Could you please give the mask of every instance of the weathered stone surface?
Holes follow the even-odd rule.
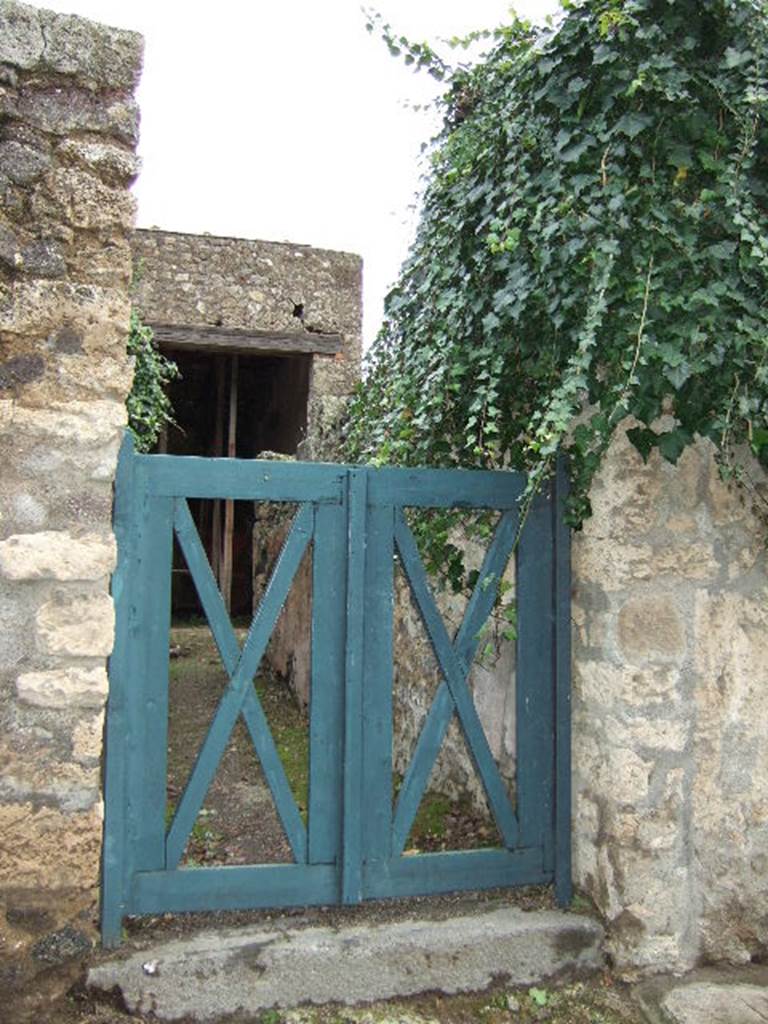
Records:
[[[66,261],[58,243],[48,240],[40,240],[25,246],[21,254],[22,259],[19,268],[22,273],[32,275],[39,278],[45,278],[56,279],[64,277],[66,273]]]
[[[64,590],[57,590],[52,599],[41,607],[36,618],[36,632],[40,649],[46,653],[79,657],[107,657],[111,652],[114,639],[114,611],[111,598],[105,593],[82,595]]]
[[[45,371],[45,361],[41,356],[32,355],[28,356],[14,356],[0,363],[0,390],[8,390],[33,381],[42,376]]]
[[[72,745],[72,757],[79,762],[90,762],[100,760],[103,750],[104,714],[101,712],[79,722],[74,730]],[[105,696],[106,694],[106,678],[105,680]]]
[[[705,1021],[711,1024],[763,1024],[768,1017],[768,990],[761,985],[738,984],[725,985],[708,982],[695,982],[674,987],[661,1002],[671,1024],[701,1024]]]
[[[88,986],[109,992],[118,986],[132,1012],[152,1011],[159,1019],[215,1020],[223,1014],[242,1013],[250,1017],[269,1007],[334,1002],[352,1004],[436,990],[451,993],[484,989],[502,974],[511,984],[531,984],[565,972],[591,972],[602,967],[600,927],[589,918],[543,911],[527,913],[509,907],[441,921],[408,920],[331,928],[253,929],[207,932],[190,939],[159,944],[129,958],[103,963],[89,970]],[[144,968],[148,962],[156,965],[151,971]]]
[[[18,750],[7,744],[0,751],[0,804],[13,802],[21,804],[31,800],[37,805],[53,806],[65,813],[79,813],[100,805],[100,772],[98,764],[85,764],[57,759],[44,739],[38,738],[36,742]]]
[[[575,665],[574,688],[585,707],[595,707],[611,708],[625,706],[631,709],[664,706],[668,708],[673,705],[678,697],[681,680],[680,670],[670,666],[657,666],[641,668],[605,661],[589,661],[585,659]],[[678,704],[683,709],[688,705]]]
[[[33,7],[16,3],[11,0],[0,0],[0,62],[25,70],[32,68],[39,62],[44,52],[45,42],[39,16],[39,11]]]
[[[56,85],[20,95],[12,109],[14,116],[42,131],[60,136],[84,132],[106,135],[132,148],[138,144],[139,114],[137,105],[128,99],[97,96],[78,88]]]
[[[47,935],[32,947],[32,956],[38,961],[52,965],[58,965],[72,959],[84,958],[91,951],[92,945],[87,935],[71,926],[66,926],[65,928]]]
[[[24,673],[17,678],[16,687],[19,698],[27,703],[38,706],[56,708],[81,707],[97,708],[103,706],[108,690],[108,682],[105,667],[86,668],[78,666],[69,666],[61,669]],[[78,751],[83,754],[92,738],[81,732],[78,741]]]
[[[597,515],[574,540],[574,570],[577,599],[574,636],[575,875],[610,920],[608,947],[618,966],[685,969],[702,957],[745,962],[767,947],[766,924],[759,911],[768,898],[768,883],[760,872],[768,862],[768,801],[765,797],[768,751],[761,724],[768,713],[768,632],[763,524],[719,479],[710,446],[701,441],[673,467],[650,459],[646,466],[632,468],[635,457],[620,437],[612,448],[593,499]]]
[[[71,76],[78,81],[100,90],[124,90],[132,93],[138,83],[143,55],[143,39],[138,33],[104,26],[74,15],[60,15],[42,9],[39,14],[45,38],[44,60],[46,65],[59,74]]]
[[[23,262],[22,251],[22,245],[14,232],[7,225],[0,224],[0,264],[9,271],[14,272],[18,270]]]
[[[132,151],[110,143],[100,142],[86,142],[71,139],[65,141],[59,146],[58,155],[66,158],[85,169],[96,173],[103,182],[114,187],[130,185],[138,172],[139,164],[138,159]]]
[[[126,422],[125,406],[115,401],[75,402],[65,403],[52,402],[47,408],[28,408],[19,404],[14,407],[13,424],[17,430],[46,439],[48,443],[63,442],[87,446],[100,445],[110,441],[115,441]]]
[[[28,185],[37,180],[51,164],[51,159],[48,154],[34,147],[12,140],[0,142],[0,166],[4,174],[18,185]]]
[[[0,887],[49,890],[62,889],[90,889],[98,884],[101,843],[102,819],[99,807],[73,814],[46,807],[36,808],[30,803],[0,805],[0,834],[13,837],[13,842],[8,844],[0,861]]]
[[[105,27],[72,15],[62,15],[6,0],[0,1],[0,62],[25,70],[38,68],[68,76],[93,89],[133,90],[138,82],[143,50],[143,40],[137,33]]]
[[[755,952],[768,946],[768,927],[763,910],[768,894],[768,880],[762,866],[768,854],[768,801],[765,782],[768,765],[768,737],[764,726],[768,712],[768,604],[765,593],[748,596],[737,593],[702,593],[698,596],[695,616],[696,662],[700,674],[695,693],[697,770],[693,787],[695,874],[701,884],[705,907],[701,941],[707,957],[725,956],[733,962],[747,962]]]
[[[672,658],[683,654],[685,650],[685,632],[677,604],[669,595],[662,593],[652,596],[632,598],[623,605],[618,616],[618,637],[621,648],[625,655],[642,659],[657,657]]]
[[[59,168],[48,177],[46,193],[46,215],[50,215],[49,203],[56,204],[58,216],[64,223],[76,228],[92,230],[97,229],[127,230],[131,228],[135,219],[136,205],[134,197],[124,189],[110,188],[92,174],[73,168]]]
[[[10,580],[98,580],[112,572],[115,566],[116,549],[114,537],[95,534],[86,534],[76,538],[65,529],[10,537],[5,541],[0,541],[0,573]]]
[[[114,537],[97,534],[85,534],[78,537],[66,531],[43,531],[32,534],[12,536],[0,543],[0,574],[14,580],[51,579],[63,581],[96,580],[107,576],[114,568],[116,553]]]

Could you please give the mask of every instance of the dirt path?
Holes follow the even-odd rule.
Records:
[[[184,865],[227,865],[292,862],[292,855],[245,725],[240,718],[235,727],[191,835],[183,861]],[[168,771],[168,818],[181,794],[228,680],[207,626],[177,627],[171,633],[172,656],[170,673]],[[308,761],[308,721],[287,687],[265,672],[256,679],[256,688],[301,813],[306,809]],[[246,630],[238,629],[238,640],[242,643]]]

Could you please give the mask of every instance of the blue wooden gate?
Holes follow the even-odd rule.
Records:
[[[115,498],[115,525],[119,555],[113,585],[117,619],[107,719],[102,917],[103,943],[117,944],[125,915],[355,902],[366,899],[553,882],[561,904],[570,900],[570,538],[560,515],[567,482],[562,468],[531,508],[517,547],[516,785],[514,807],[501,780],[467,684],[469,670],[518,531],[518,504],[525,480],[520,474],[428,469],[360,468],[340,465],[136,455],[128,440],[121,451]],[[183,552],[229,679],[170,824],[166,822],[169,639],[173,534]],[[235,725],[242,715],[291,847],[294,864],[181,868],[183,850]],[[306,825],[297,807],[252,681],[309,542],[312,546],[312,633],[310,726],[310,783]],[[187,504],[188,497],[298,503],[297,512],[242,649],[238,643]],[[452,716],[456,715],[504,845],[493,849],[403,856],[404,845]],[[411,508],[491,508],[501,513],[460,628],[451,638],[441,617],[403,510]],[[393,578],[396,556],[403,569],[443,676],[394,805],[392,785]]]

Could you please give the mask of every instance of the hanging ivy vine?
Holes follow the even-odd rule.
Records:
[[[175,363],[163,356],[155,344],[152,329],[143,323],[137,311],[132,309],[127,350],[134,360],[134,376],[131,390],[126,401],[129,429],[133,435],[136,451],[150,452],[156,444],[165,425],[173,422],[173,411],[167,392],[168,384],[180,374]]]
[[[346,430],[349,457],[382,463],[512,467],[528,471],[531,491],[548,475],[558,448],[569,449],[574,488],[568,518],[576,525],[589,513],[588,489],[617,425],[630,415],[636,422],[627,436],[645,459],[655,449],[673,464],[697,435],[714,441],[725,471],[733,466],[733,452],[745,442],[765,462],[768,455],[768,267],[766,87],[767,7],[756,0],[590,0],[566,5],[554,28],[538,29],[516,20],[492,34],[489,53],[471,68],[452,65],[426,44],[413,44],[380,25],[389,47],[444,82],[442,129],[434,142],[415,244],[385,305],[384,324],[369,356]]]

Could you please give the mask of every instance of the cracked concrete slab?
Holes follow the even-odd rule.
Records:
[[[208,1022],[227,1014],[312,1003],[361,1003],[436,990],[451,993],[482,990],[499,979],[511,984],[532,984],[558,975],[590,973],[603,967],[601,926],[589,917],[554,911],[524,912],[514,907],[436,921],[409,920],[333,928],[312,926],[269,930],[259,926],[203,932],[188,938],[169,941],[90,968],[88,986],[109,992],[118,986],[130,1012],[154,1013],[157,1018],[169,1021],[185,1017]]]

